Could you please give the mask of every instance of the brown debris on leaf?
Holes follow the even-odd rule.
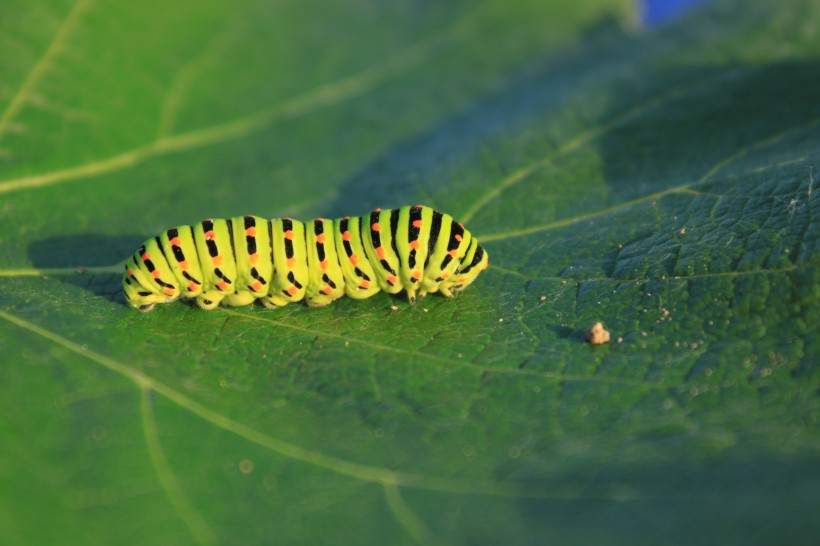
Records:
[[[586,341],[591,344],[602,344],[610,341],[610,332],[604,328],[602,322],[597,322],[588,328],[585,334]]]

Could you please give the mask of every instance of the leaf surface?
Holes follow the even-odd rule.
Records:
[[[817,220],[820,135],[820,1],[716,1],[667,26],[637,31],[625,2],[296,2],[50,2],[10,2],[0,27],[0,271],[0,534],[8,544],[544,544],[810,543],[817,534],[820,439],[820,227]],[[123,305],[119,264],[145,239],[172,225],[243,214],[334,217],[421,202],[450,213],[467,225],[489,252],[491,267],[456,301],[432,296],[413,306],[384,294],[321,308],[221,308],[208,313],[179,302],[142,315]],[[585,328],[603,320],[613,339],[600,347],[584,343]]]

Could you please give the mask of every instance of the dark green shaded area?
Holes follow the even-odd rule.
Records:
[[[0,531],[4,544],[271,544],[693,544],[812,544],[818,534],[820,429],[820,231],[817,220],[820,137],[819,2],[715,2],[670,25],[640,32],[617,2],[371,2],[204,5],[15,4],[16,17],[0,22],[0,42],[21,53],[2,57],[0,175]],[[125,307],[114,267],[145,238],[171,225],[236,214],[335,216],[420,202],[461,217],[490,253],[491,267],[456,301],[431,296],[414,306],[386,294],[318,309],[251,307],[204,312],[181,301],[143,315]],[[600,319],[611,330],[611,343],[593,347],[583,342],[585,328]],[[57,182],[12,184],[58,173]]]

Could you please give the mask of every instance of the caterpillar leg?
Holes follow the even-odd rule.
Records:
[[[263,305],[267,308],[272,309],[276,309],[283,306],[288,305],[291,301],[281,296],[274,294],[269,294],[263,298],[259,298]]]
[[[313,298],[308,297],[305,300],[307,306],[313,308],[323,307],[329,305],[332,301],[328,301],[323,299]]]
[[[232,294],[228,295],[223,299],[224,304],[232,306],[243,306],[251,304],[255,301],[256,297],[252,292],[248,291],[239,291]]]
[[[211,310],[217,307],[225,296],[220,292],[216,290],[209,290],[196,297],[196,302],[199,307],[205,310]]]
[[[411,304],[415,303],[417,296],[419,292],[418,287],[414,285],[410,285],[406,287],[406,291],[408,300]]]

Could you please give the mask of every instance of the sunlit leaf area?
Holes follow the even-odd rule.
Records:
[[[0,545],[568,545],[815,544],[820,533],[820,34],[820,0],[712,0],[649,25],[630,0],[337,0],[216,1],[4,0],[0,12]],[[250,305],[203,310],[183,299],[142,314],[128,306],[122,292],[123,265],[143,241],[175,226],[251,214],[266,218],[337,218],[416,204],[444,211],[463,223],[489,254],[489,268],[453,299],[434,293],[416,302],[382,292],[361,300],[342,298],[327,307]],[[611,335],[608,343],[585,343],[585,330],[600,321]]]

